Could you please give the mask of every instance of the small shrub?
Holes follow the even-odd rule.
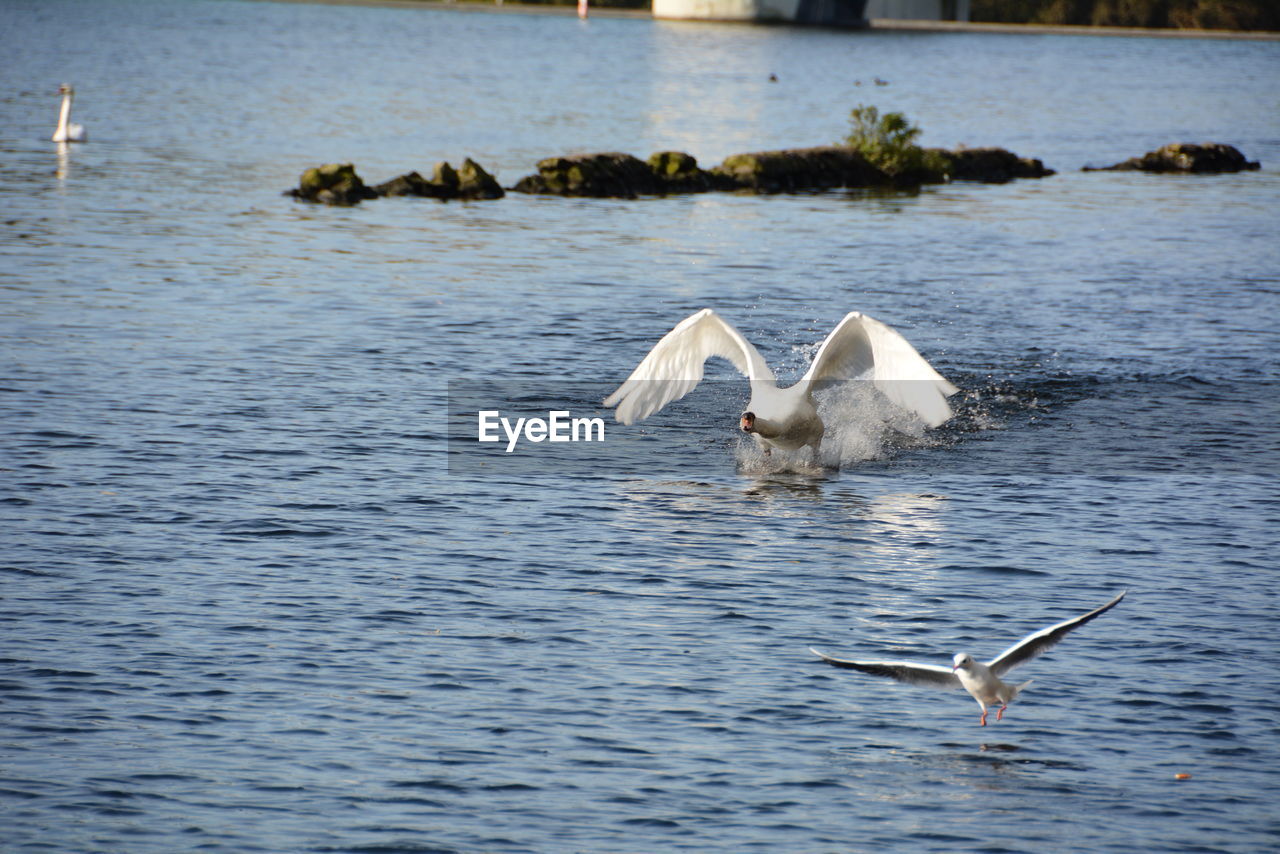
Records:
[[[902,113],[891,112],[881,115],[877,107],[860,105],[851,112],[851,131],[842,143],[857,150],[874,166],[896,181],[921,182],[945,180],[950,164],[942,154],[935,150],[924,149],[914,143],[921,133],[920,129],[910,124]]]

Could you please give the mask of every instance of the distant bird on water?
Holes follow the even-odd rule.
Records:
[[[752,435],[768,455],[772,449],[795,450],[810,445],[816,458],[825,429],[812,396],[815,390],[843,380],[868,378],[894,403],[913,412],[929,426],[937,426],[952,417],[946,397],[958,389],[936,372],[903,336],[885,324],[859,312],[849,312],[821,344],[806,374],[793,386],[779,389],[775,376],[756,348],[709,307],[681,321],[654,346],[624,383],[604,401],[604,406],[616,406],[615,419],[628,425],[648,417],[690,392],[702,380],[705,360],[715,356],[728,360],[751,381],[751,399],[739,422],[742,431]]]
[[[69,122],[74,93],[74,89],[68,84],[62,84],[58,91],[62,96],[62,100],[58,123],[51,140],[55,142],[82,142],[87,141],[87,132],[82,125]]]
[[[852,669],[913,684],[944,688],[963,687],[978,703],[982,709],[980,725],[986,726],[989,705],[1001,704],[996,719],[1000,721],[1008,705],[1031,681],[1012,686],[998,678],[1015,667],[1038,656],[1062,640],[1066,634],[1115,607],[1125,597],[1125,591],[1097,609],[1046,628],[1027,636],[986,664],[981,663],[965,652],[954,655],[952,667],[906,662],[876,661],[852,661],[830,657],[810,646],[810,651],[833,666]]]

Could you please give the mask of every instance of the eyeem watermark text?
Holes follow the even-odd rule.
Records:
[[[552,410],[546,419],[535,417],[519,417],[513,422],[498,410],[482,410],[477,413],[478,442],[500,442],[499,427],[505,435],[507,442],[506,453],[513,452],[521,438],[531,443],[556,442],[604,441],[604,418],[573,418],[568,410]]]

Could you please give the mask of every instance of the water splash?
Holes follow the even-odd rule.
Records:
[[[767,455],[756,441],[743,436],[735,449],[735,456],[740,472],[753,475],[767,475],[788,472],[819,475],[826,470],[843,468],[874,460],[886,459],[899,449],[926,446],[934,441],[923,423],[913,414],[892,403],[869,382],[853,382],[842,384],[816,396],[820,416],[826,429],[817,458],[810,447],[789,452],[774,449]]]

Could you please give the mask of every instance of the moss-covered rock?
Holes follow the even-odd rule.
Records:
[[[331,163],[309,169],[302,173],[298,187],[287,192],[296,198],[307,201],[336,205],[354,205],[365,199],[376,198],[378,194],[372,189],[366,186],[356,172],[352,164]]]
[[[663,195],[675,193],[691,193],[735,188],[720,176],[699,168],[695,158],[685,152],[663,151],[651,155],[646,162],[625,153],[603,153],[546,158],[538,163],[538,173],[521,179],[512,189],[517,192],[574,196],[631,198],[645,195]]]
[[[949,178],[953,180],[992,183],[1003,183],[1020,178],[1039,178],[1054,175],[1055,171],[1044,166],[1039,159],[1021,157],[1003,148],[962,148],[951,151],[940,149],[931,149],[947,162]]]
[[[664,193],[685,193],[735,189],[735,185],[723,176],[700,168],[692,155],[677,151],[662,151],[651,154],[646,163]]]
[[[739,190],[760,193],[812,192],[824,189],[916,186],[953,179],[996,182],[1055,174],[1038,160],[1023,158],[1001,149],[920,150],[926,155],[909,160],[892,159],[889,166],[877,165],[862,150],[848,145],[734,154],[712,170],[701,169],[693,156],[679,151],[660,151],[642,161],[631,155],[617,152],[546,158],[538,162],[538,174],[523,177],[512,189],[518,192],[593,197],[635,198],[644,195]],[[413,171],[373,187],[366,187],[351,164],[329,164],[304,171],[298,188],[287,192],[300,199],[331,204],[355,204],[367,198],[409,195],[441,199],[500,199],[505,193],[497,180],[469,157],[458,170],[446,162],[436,163],[430,180]]]
[[[1218,143],[1191,144],[1187,143],[1175,143],[1163,146],[1144,155],[1105,167],[1084,167],[1084,171],[1130,171],[1194,173],[1215,173],[1234,172],[1260,169],[1260,163],[1249,160],[1234,146]]]
[[[458,172],[446,161],[441,161],[434,165],[432,178],[430,184],[436,190],[430,194],[439,198],[453,198],[458,196],[460,182]]]
[[[659,183],[646,163],[627,153],[605,153],[545,158],[537,163],[538,173],[521,179],[512,189],[518,192],[578,196],[632,198],[661,192]]]
[[[453,173],[453,178],[456,183],[458,197],[465,199],[497,199],[504,196],[505,192],[495,179],[477,163],[470,158],[466,158],[460,169]],[[442,166],[449,167],[445,162]]]
[[[373,188],[380,196],[429,196],[434,195],[433,185],[418,172],[413,171],[377,185]]]
[[[734,154],[712,169],[703,171],[691,155],[676,151],[656,152],[645,163],[628,154],[610,153],[546,158],[538,163],[538,173],[521,179],[512,189],[522,193],[631,198],[642,195],[737,190],[768,194],[884,186],[911,187],[954,179],[993,182],[1055,174],[1038,160],[1020,157],[1002,149],[921,150],[918,158],[892,160],[892,168],[875,165],[860,149],[847,145]]]
[[[662,151],[650,155],[646,162],[652,172],[658,177],[665,180],[685,180],[696,175],[699,171],[696,160],[693,156],[683,152],[673,151]]]
[[[825,189],[865,187],[892,183],[892,179],[871,164],[858,151],[846,146],[828,146],[803,149],[792,149],[731,155],[710,172],[733,188],[762,193],[800,192]]]
[[[374,190],[381,196],[397,196],[410,195],[448,200],[453,199],[494,199],[503,197],[504,191],[494,178],[473,160],[467,158],[460,169],[455,170],[449,163],[441,161],[435,165],[432,178],[428,180],[415,171],[408,173],[376,186]]]
[[[762,193],[798,192],[837,188],[894,187],[912,187],[951,180],[1004,182],[1018,178],[1036,178],[1055,174],[1039,160],[1021,157],[1000,148],[964,149],[949,151],[941,149],[925,149],[909,163],[894,161],[891,169],[875,164],[860,150],[851,146],[830,146],[732,155],[712,171],[732,182],[736,187]]]

